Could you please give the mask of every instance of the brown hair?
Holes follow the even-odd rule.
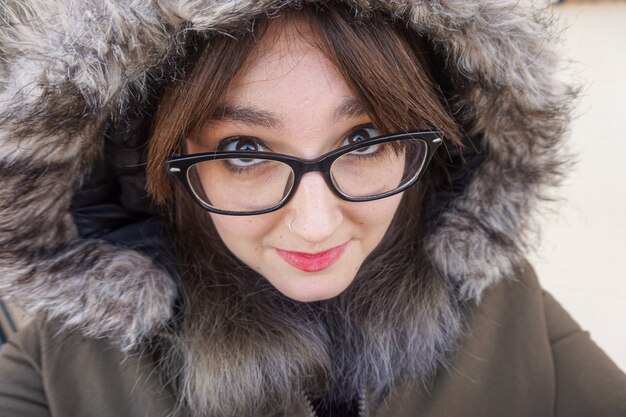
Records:
[[[168,86],[160,103],[149,148],[148,187],[155,200],[173,209],[176,225],[182,280],[180,328],[163,345],[162,371],[178,392],[180,411],[193,415],[226,416],[256,415],[289,403],[300,388],[319,393],[325,391],[347,398],[366,385],[377,395],[390,388],[399,377],[428,374],[433,369],[419,369],[430,355],[433,363],[452,347],[446,345],[446,329],[436,329],[422,324],[425,314],[421,309],[445,295],[444,284],[421,253],[420,204],[429,188],[427,180],[407,191],[384,239],[363,265],[352,285],[335,299],[312,303],[299,303],[278,294],[263,278],[236,259],[220,240],[206,212],[196,206],[182,188],[170,182],[163,168],[166,161],[194,131],[211,119],[235,75],[244,70],[257,42],[273,22],[283,25],[302,19],[312,30],[314,43],[338,69],[357,98],[363,103],[378,131],[389,132],[435,127],[443,132],[448,144],[460,145],[459,130],[430,74],[426,42],[389,19],[378,17],[375,25],[355,18],[348,6],[314,7],[284,11],[278,20],[262,17],[249,24],[252,30],[211,37],[192,43],[188,73]],[[448,311],[427,314],[455,314]],[[430,337],[435,343],[424,343]]]
[[[428,60],[428,49],[424,40],[388,21],[373,25],[352,19],[338,19],[341,10],[329,9],[283,13],[305,18],[317,39],[310,39],[334,64],[356,96],[363,104],[378,130],[389,133],[431,127],[441,130],[448,144],[461,145],[457,124],[445,107],[443,98],[432,78]],[[242,71],[257,42],[263,35],[272,20],[262,19],[253,24],[254,31],[237,33],[232,36],[217,36],[206,40],[199,54],[190,53],[194,62],[187,76],[170,84],[163,95],[155,120],[154,134],[150,142],[147,172],[148,176],[148,189],[157,203],[171,202],[173,195],[172,185],[163,167],[174,151],[181,148],[184,140],[214,116],[219,102],[235,76]],[[294,21],[288,16],[283,16],[286,22]]]

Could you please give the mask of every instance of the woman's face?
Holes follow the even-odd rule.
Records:
[[[360,107],[345,81],[323,54],[299,34],[308,30],[295,21],[298,31],[275,24],[271,26],[243,72],[235,78],[221,106],[232,109],[224,119],[214,120],[201,131],[196,139],[187,142],[187,152],[194,153],[214,150],[223,139],[235,136],[254,137],[261,149],[311,159],[348,143],[353,136],[364,133],[363,126],[370,122],[370,118]],[[211,213],[211,218],[222,240],[233,254],[264,277],[285,296],[304,302],[328,299],[337,296],[349,286],[365,259],[381,241],[399,205],[401,195],[369,202],[349,202],[339,199],[328,187],[321,173],[311,172],[304,175],[295,194],[286,206],[272,213],[250,216],[230,216]],[[229,143],[229,150],[249,146],[249,142],[241,143]],[[367,129],[372,136],[376,133]]]

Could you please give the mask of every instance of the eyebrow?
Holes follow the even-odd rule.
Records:
[[[254,106],[220,106],[215,113],[214,120],[229,120],[250,125],[260,126],[268,128],[275,128],[280,129],[283,123],[279,116],[273,112],[264,110]]]
[[[218,107],[214,119],[217,120],[229,120],[255,126],[260,126],[272,129],[280,129],[285,125],[280,116],[274,112],[262,109],[253,105],[243,106],[231,106],[223,105]],[[360,116],[366,113],[365,109],[359,101],[355,98],[350,98],[345,101],[334,111],[333,120],[334,122]]]
[[[361,102],[354,98],[350,98],[342,103],[335,111],[334,117],[334,121],[337,122],[343,119],[347,119],[360,116],[366,113],[366,111]]]

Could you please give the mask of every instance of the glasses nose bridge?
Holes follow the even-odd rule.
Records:
[[[291,194],[295,194],[304,175],[311,172],[320,172],[322,175],[327,185],[334,194],[341,197],[337,190],[335,188],[330,177],[330,168],[333,161],[328,159],[322,158],[323,159],[311,160],[313,161],[300,160],[294,167],[295,171],[295,182]]]

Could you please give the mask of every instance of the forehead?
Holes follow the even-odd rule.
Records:
[[[313,37],[308,27],[303,22],[296,20],[285,24],[284,22],[272,23],[241,71],[234,79],[224,99],[224,107],[250,106],[270,112],[279,116],[286,127],[295,122],[303,128],[311,127],[315,123],[329,123],[336,119],[336,109],[349,102],[355,103],[356,99],[344,79],[335,67],[312,41]]]

